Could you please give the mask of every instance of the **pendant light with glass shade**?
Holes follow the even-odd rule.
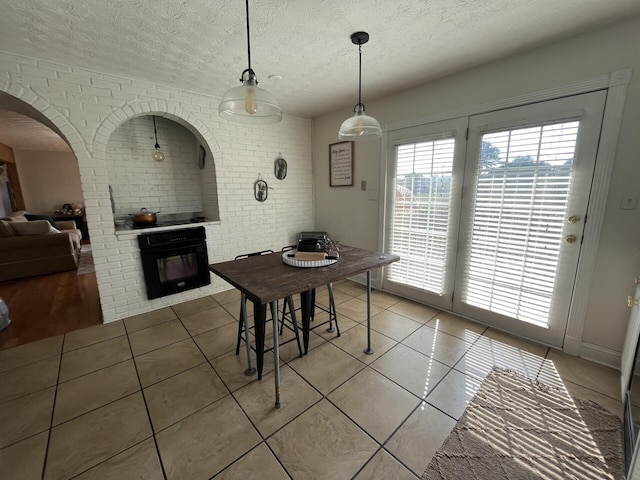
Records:
[[[350,36],[352,43],[358,45],[359,53],[359,90],[358,103],[354,108],[354,115],[342,123],[338,134],[339,140],[364,141],[382,138],[382,130],[380,124],[376,119],[365,114],[365,107],[362,102],[361,93],[361,73],[362,57],[361,46],[369,41],[369,34],[365,32],[355,32]]]
[[[275,123],[282,120],[282,112],[278,103],[274,96],[258,86],[257,77],[251,66],[250,34],[249,29],[249,1],[245,0],[246,6],[247,34],[248,62],[248,68],[243,71],[240,79],[242,85],[229,89],[224,95],[219,105],[219,114],[223,117],[238,123]]]
[[[164,161],[165,155],[160,151],[160,147],[158,143],[157,136],[156,123],[155,116],[153,116],[154,133],[155,139],[155,150],[153,154],[153,159],[158,162],[160,162]]]

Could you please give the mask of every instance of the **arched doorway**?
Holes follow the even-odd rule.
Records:
[[[35,108],[23,101],[6,93],[0,92],[0,155],[7,173],[7,185],[4,190],[9,197],[6,203],[10,211],[3,211],[0,218],[17,211],[53,216],[67,203],[84,212],[84,202],[77,158],[73,150],[57,126]],[[9,347],[101,323],[102,319],[96,277],[89,266],[80,276],[75,270],[39,275],[31,275],[0,282],[0,296],[9,308],[11,323],[8,328],[0,331],[0,349]],[[85,229],[82,247],[81,262],[90,265],[90,242]]]

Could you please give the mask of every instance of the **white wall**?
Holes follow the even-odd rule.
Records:
[[[115,130],[129,119],[153,113],[184,125],[208,150],[208,165],[215,165],[220,221],[205,224],[210,263],[233,259],[235,255],[267,248],[278,249],[293,242],[300,231],[312,229],[314,225],[312,171],[312,120],[287,114],[279,124],[264,126],[246,126],[233,124],[219,117],[217,112],[218,98],[181,90],[177,88],[0,52],[0,90],[28,103],[50,120],[63,134],[77,157],[104,319],[108,322],[227,289],[228,285],[216,277],[212,278],[212,285],[151,301],[147,299],[135,232],[128,234],[116,234],[108,189],[108,142]],[[261,174],[272,189],[266,202],[260,203],[253,198],[253,184]],[[280,151],[289,164],[287,179],[283,181],[276,180],[273,174],[273,163]]]
[[[29,213],[51,214],[55,210],[59,209],[66,203],[77,204],[82,208],[84,201],[77,158],[70,152],[46,151],[48,152],[37,151],[15,150],[14,155],[26,208]]]
[[[626,68],[633,68],[634,75],[628,89],[624,114],[600,242],[582,341],[586,356],[598,357],[598,350],[606,357],[613,357],[621,350],[628,317],[625,297],[633,293],[635,275],[640,275],[640,210],[619,210],[621,194],[626,191],[640,192],[640,146],[638,142],[640,125],[640,58],[635,47],[640,44],[640,18],[629,21],[492,63],[378,100],[367,100],[366,89],[363,94],[368,114],[376,118],[384,125],[417,119],[574,83]],[[327,231],[342,243],[371,248],[378,248],[379,202],[369,200],[368,191],[360,191],[360,181],[366,180],[369,188],[380,189],[380,142],[355,144],[354,187],[331,188],[328,184],[328,145],[337,142],[337,132],[342,121],[352,114],[349,108],[314,119],[314,185],[316,205],[316,229]]]

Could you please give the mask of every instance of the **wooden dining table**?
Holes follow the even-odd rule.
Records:
[[[273,328],[274,357],[275,405],[278,409],[280,405],[280,385],[278,331],[278,300],[300,293],[304,352],[308,352],[310,324],[313,307],[314,289],[366,272],[367,294],[367,335],[365,353],[372,354],[371,337],[371,270],[381,267],[400,260],[398,255],[373,251],[347,246],[341,246],[338,260],[331,265],[309,268],[292,266],[285,263],[281,252],[210,264],[209,270],[240,290],[253,305],[256,352],[256,361],[258,380],[262,378],[264,350],[266,314],[267,306],[271,307]]]

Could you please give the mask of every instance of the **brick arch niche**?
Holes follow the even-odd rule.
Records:
[[[140,207],[160,212],[160,219],[171,220],[178,218],[184,219],[186,224],[194,215],[203,216],[208,221],[218,221],[219,217],[216,172],[216,166],[220,165],[221,154],[217,144],[205,126],[192,115],[174,106],[170,106],[164,111],[151,105],[141,104],[125,108],[115,112],[103,122],[96,134],[94,159],[103,157],[114,219],[117,223],[127,220],[129,213],[139,211]],[[157,139],[165,158],[161,163],[153,160],[155,138],[153,120],[155,116]]]

